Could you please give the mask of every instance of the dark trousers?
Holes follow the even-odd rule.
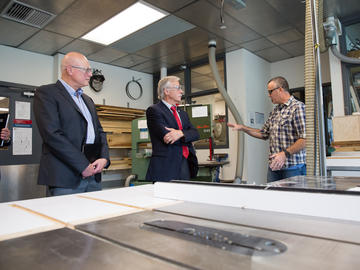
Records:
[[[186,158],[182,157],[180,173],[179,179],[170,179],[173,180],[190,180],[190,172],[188,162]],[[158,181],[153,181],[153,185],[156,182]]]
[[[102,190],[101,182],[97,182],[96,183],[94,175],[85,179],[81,179],[80,184],[75,188],[70,188],[52,187],[48,187],[48,192],[47,196],[53,196],[66,195],[79,193],[95,191],[99,191]]]
[[[190,180],[190,172],[189,168],[188,161],[186,158],[182,157],[181,170],[180,175],[180,179],[178,180]]]

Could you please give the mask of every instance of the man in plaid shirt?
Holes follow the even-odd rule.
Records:
[[[253,137],[265,140],[269,139],[270,152],[269,157],[269,165],[267,177],[268,182],[275,181],[297,175],[306,175],[306,166],[305,162],[306,158],[305,145],[306,136],[305,127],[305,104],[295,99],[289,92],[289,86],[287,80],[282,77],[274,77],[267,83],[268,94],[273,104],[278,104],[270,114],[268,119],[261,130],[242,125],[229,123],[227,125],[235,130],[243,131]]]

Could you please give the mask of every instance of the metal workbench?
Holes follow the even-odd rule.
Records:
[[[347,178],[326,179],[292,178],[264,186],[236,185],[212,183],[176,182],[125,188],[75,195],[18,202],[11,204],[0,204],[0,214],[12,215],[2,209],[16,205],[23,208],[14,207],[18,211],[25,210],[27,215],[33,214],[42,219],[52,218],[51,223],[61,223],[61,228],[49,228],[45,231],[34,230],[19,237],[14,234],[6,240],[0,242],[0,269],[101,269],[105,270],[116,269],[291,269],[358,269],[360,264],[360,213],[353,204],[345,207],[347,203],[360,205],[360,197],[358,192],[349,191],[360,180]],[[283,202],[290,198],[295,199],[285,207]],[[23,218],[17,213],[16,218],[19,224]],[[92,216],[87,207],[96,209]],[[323,211],[330,206],[333,211]],[[0,237],[2,228],[0,223]]]

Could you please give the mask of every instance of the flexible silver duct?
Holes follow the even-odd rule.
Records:
[[[341,61],[347,63],[359,65],[360,63],[360,59],[346,56],[340,53],[337,48],[338,39],[338,35],[341,35],[341,25],[338,19],[334,17],[328,17],[323,25],[327,44],[330,47],[333,54],[335,56]]]
[[[360,63],[360,59],[352,57],[349,57],[342,54],[337,50],[336,45],[337,44],[334,44],[330,46],[332,52],[334,56],[335,56],[343,62],[352,64],[356,64],[359,65]]]
[[[236,123],[243,124],[243,122],[238,111],[235,106],[227,92],[220,77],[219,73],[217,69],[215,53],[216,51],[216,40],[210,40],[208,44],[209,50],[209,63],[214,77],[219,91],[226,103],[229,108],[235,119]],[[243,132],[238,132],[238,146],[239,150],[237,152],[237,160],[236,171],[235,182],[241,181],[243,173],[244,146],[244,137]]]

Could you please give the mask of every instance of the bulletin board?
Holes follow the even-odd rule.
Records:
[[[42,145],[42,141],[35,119],[33,111],[33,95],[35,91],[35,86],[24,85],[4,82],[0,82],[0,96],[5,97],[9,99],[8,109],[10,114],[8,127],[11,133],[12,141],[10,146],[0,148],[0,165],[11,165],[34,164],[39,164],[40,160]]]

